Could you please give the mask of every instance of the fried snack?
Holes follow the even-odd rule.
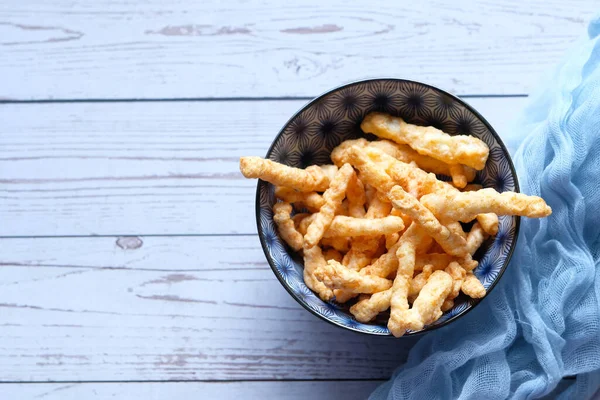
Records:
[[[472,272],[468,272],[461,286],[461,291],[470,297],[475,299],[484,297],[486,293],[486,289],[476,276]]]
[[[444,312],[448,311],[454,307],[454,300],[451,300],[447,298],[448,299],[445,299],[441,307],[441,311]]]
[[[298,223],[297,228],[298,232],[304,236],[306,234],[308,227],[312,222],[316,216],[318,214],[310,214],[305,217],[300,219]],[[302,214],[296,214],[299,215],[304,215]],[[296,216],[293,217],[296,218]]]
[[[387,252],[378,258],[375,262],[361,270],[361,274],[372,275],[382,277],[386,277],[398,269],[398,258],[396,255],[398,249],[402,243],[402,239],[399,239]]]
[[[327,176],[330,182],[333,180],[339,168],[335,165],[320,165],[319,167],[323,173]]]
[[[366,196],[364,186],[357,176],[355,172],[351,178],[348,186],[346,194],[348,202],[348,215],[352,217],[359,218],[363,218],[365,215],[365,210]]]
[[[291,218],[292,206],[286,202],[279,202],[274,204],[273,209],[273,219],[283,240],[296,251],[297,251],[303,248],[303,235],[297,231],[295,227],[294,222]]]
[[[467,247],[470,254],[473,255],[486,239],[488,235],[483,229],[480,223],[476,222],[472,227],[467,237]]]
[[[293,189],[285,187],[279,186],[275,188],[275,196],[285,202],[292,203],[301,203],[312,212],[318,211],[324,203],[323,197],[315,192],[299,192]]]
[[[348,252],[350,248],[350,242],[349,238],[345,237],[323,237],[320,242],[322,246],[330,247],[342,253]],[[313,216],[315,215],[317,214],[313,214]]]
[[[304,268],[303,275],[305,284],[313,291],[319,295],[322,300],[327,301],[333,298],[333,291],[316,278],[314,274],[318,268],[326,265],[326,262],[321,250],[317,245],[311,248],[304,249]]]
[[[476,218],[485,232],[491,236],[495,236],[497,234],[499,227],[499,219],[497,214],[491,213],[485,213],[483,214],[478,214]]]
[[[445,270],[445,272],[449,274],[453,279],[453,283],[452,288],[449,294],[447,295],[446,300],[449,300],[453,301],[459,294],[467,273],[461,265],[456,262],[451,262]]]
[[[407,145],[400,144],[387,140],[378,140],[380,141],[369,142],[368,146],[372,148],[376,148],[397,159],[403,162],[408,163],[414,162],[420,168],[428,172],[442,175],[451,176],[454,185],[461,188],[474,179],[477,172],[472,168],[458,164],[450,165],[431,157],[420,154]]]
[[[356,320],[360,322],[367,323],[373,319],[381,312],[387,310],[390,306],[390,301],[392,294],[392,289],[387,289],[387,290],[373,294],[368,298],[360,300],[350,308],[350,312],[354,315]]]
[[[434,271],[433,265],[426,265],[419,274],[415,275],[410,283],[408,295],[409,302],[413,303],[416,298],[420,292],[427,282],[429,278]]]
[[[331,182],[322,169],[317,166],[310,166],[305,169],[294,168],[259,157],[240,157],[240,169],[245,178],[258,178],[271,183],[277,186],[282,186],[289,187],[302,192],[325,191]]]
[[[366,139],[362,138],[352,140],[348,140],[344,141],[332,150],[330,157],[336,166],[340,167],[344,164],[349,162],[348,157],[347,151],[353,146],[364,147],[369,143]]]
[[[424,326],[433,322],[439,318],[442,314],[441,308],[444,301],[452,289],[453,281],[449,274],[443,271],[435,271],[429,278],[427,282],[415,300],[411,309],[404,310],[396,315],[391,314],[388,327],[394,336],[398,337],[403,335],[408,329],[415,330],[421,330]]]
[[[325,234],[325,237],[330,237],[337,236],[342,237],[373,236],[384,235],[394,233],[404,229],[404,221],[399,217],[389,216],[375,219],[357,218],[342,216],[335,216],[329,228]]]
[[[343,258],[343,255],[338,251],[332,248],[329,248],[323,252],[323,255],[326,261],[330,260],[332,259],[336,261],[341,262]]]
[[[340,205],[335,209],[335,215],[338,216],[347,216],[349,215],[348,208],[348,200],[346,199],[344,199]]]
[[[383,278],[367,275],[362,275],[355,271],[351,270],[334,260],[329,260],[326,265],[319,267],[313,275],[331,289],[342,289],[356,293],[375,293],[389,289],[392,285],[391,281]]]
[[[434,270],[444,270],[449,264],[451,262],[455,260],[455,258],[448,254],[444,253],[433,253],[429,254],[421,254],[417,256],[415,264],[415,271],[421,271],[427,265],[431,265]]]
[[[436,215],[448,220],[468,222],[476,218],[477,214],[494,213],[498,215],[516,215],[534,218],[547,217],[552,211],[542,198],[535,196],[528,196],[523,194],[510,192],[499,193],[493,189],[489,188],[473,192],[460,192],[440,194],[432,194],[426,195],[421,198],[421,202]]]
[[[382,138],[391,140],[398,143],[407,144],[419,153],[442,161],[448,164],[462,164],[480,170],[484,168],[489,154],[489,148],[483,141],[472,136],[462,135],[451,136],[434,127],[426,127],[409,124],[400,118],[377,112],[372,112],[365,117],[361,124],[361,129],[367,133],[372,133]]]
[[[308,228],[304,239],[305,247],[313,247],[319,242],[330,225],[335,215],[335,210],[343,201],[349,181],[354,171],[350,164],[344,164],[339,170],[330,184],[330,187],[324,192],[323,197],[325,202],[317,215]]]
[[[400,237],[400,233],[399,232],[395,232],[390,234],[385,235],[385,245],[387,250],[388,250],[395,244],[396,244]]]
[[[467,239],[467,235],[464,231],[460,222],[452,221],[454,222],[450,222],[446,223],[447,228],[452,232],[457,235],[462,237],[462,238],[466,240]]]
[[[305,232],[303,233],[299,231],[299,228],[301,224],[304,219],[309,217],[313,214],[307,213],[296,213],[292,218],[295,227],[303,236]]]
[[[484,187],[480,184],[477,184],[471,183],[462,188],[463,193],[464,192],[471,191],[476,191],[481,189]]]

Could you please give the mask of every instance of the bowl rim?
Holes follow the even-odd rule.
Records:
[[[487,128],[499,145],[506,157],[514,182],[515,188],[514,192],[520,193],[520,188],[517,173],[508,150],[498,134],[488,121],[472,106],[459,97],[433,85],[410,79],[396,78],[370,78],[350,82],[328,90],[315,97],[300,108],[287,120],[273,140],[265,156],[266,158],[271,153],[277,141],[282,135],[287,127],[298,115],[318,101],[330,94],[351,86],[372,82],[383,81],[390,81],[410,83],[423,86],[443,93],[461,104],[478,118]],[[262,227],[260,221],[260,186],[263,181],[259,179],[256,188],[255,213],[258,237],[266,259],[271,269],[280,283],[296,302],[312,314],[333,325],[343,329],[370,336],[378,336],[396,338],[390,333],[367,332],[357,328],[347,326],[330,319],[314,310],[302,299],[294,293],[279,272],[274,263],[262,234]],[[516,215],[514,239],[505,261],[498,274],[487,290],[483,298],[474,300],[468,308],[437,325],[430,325],[421,330],[413,332],[408,332],[400,338],[412,337],[430,332],[446,326],[467,314],[488,297],[501,279],[511,260],[519,239],[521,217]]]

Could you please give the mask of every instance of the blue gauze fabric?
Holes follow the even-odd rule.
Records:
[[[599,395],[600,378],[600,303],[599,255],[600,251],[600,40],[600,18],[589,24],[588,36],[577,44],[526,109],[513,137],[525,137],[514,158],[522,193],[544,197],[554,213],[547,219],[522,219],[520,236],[510,265],[496,288],[470,313],[448,326],[427,334],[412,348],[407,361],[396,370],[392,378],[373,392],[370,400],[397,399],[532,399],[547,396],[562,399],[587,399]],[[561,381],[565,388],[560,393],[552,392],[562,378],[577,374],[577,379]],[[394,345],[403,346],[402,338]]]

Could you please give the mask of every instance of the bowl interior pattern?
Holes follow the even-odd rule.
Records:
[[[276,138],[267,154],[267,158],[287,165],[302,168],[315,164],[331,164],[329,156],[333,148],[343,141],[360,137],[375,138],[371,135],[365,135],[360,128],[360,124],[365,115],[372,111],[379,111],[398,116],[413,124],[434,126],[450,134],[463,134],[477,136],[490,147],[490,155],[484,170],[478,172],[476,182],[499,191],[519,191],[515,172],[507,151],[495,132],[481,116],[461,100],[438,89],[424,84],[405,80],[383,79],[358,82],[335,89],[312,101],[290,119]],[[277,277],[292,296],[308,310],[332,323],[358,332],[380,335],[391,335],[386,326],[387,315],[383,314],[376,320],[368,324],[357,322],[349,312],[349,306],[353,303],[341,304],[334,301],[324,302],[307,287],[303,280],[303,260],[283,242],[278,235],[273,219],[272,207],[275,201],[273,185],[259,180],[257,191],[257,222],[259,236],[266,256]],[[519,217],[500,217],[499,231],[496,237],[488,239],[474,256],[480,264],[474,272],[488,291],[493,287],[502,274],[510,258],[518,230]],[[480,301],[461,295],[455,301],[455,305],[437,321],[418,332],[408,332],[407,335],[423,332],[444,325],[464,314]]]

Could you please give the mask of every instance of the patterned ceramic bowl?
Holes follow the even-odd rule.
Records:
[[[508,152],[495,131],[481,115],[461,99],[432,86],[412,81],[396,79],[375,79],[352,83],[329,91],[308,103],[289,120],[278,134],[267,153],[266,158],[291,166],[303,168],[313,164],[329,164],[331,150],[344,140],[367,136],[360,130],[360,124],[364,116],[371,111],[381,111],[400,117],[413,124],[434,126],[450,134],[464,134],[476,136],[485,142],[490,148],[490,154],[485,169],[477,173],[476,182],[499,191],[519,191],[516,173]],[[339,304],[334,301],[324,302],[307,287],[303,280],[303,260],[280,239],[273,221],[272,207],[275,201],[273,185],[260,180],[257,187],[256,208],[258,232],[265,255],[276,276],[292,297],[310,312],[331,323],[350,330],[375,335],[391,335],[386,326],[388,315],[382,314],[374,321],[368,324],[357,322],[349,312],[349,304]],[[497,236],[486,241],[474,257],[480,263],[474,272],[489,293],[501,277],[511,257],[517,238],[520,219],[516,217],[501,217]],[[445,325],[465,314],[481,301],[461,295],[455,301],[455,305],[437,321],[418,332],[408,332],[406,336],[432,330]]]

